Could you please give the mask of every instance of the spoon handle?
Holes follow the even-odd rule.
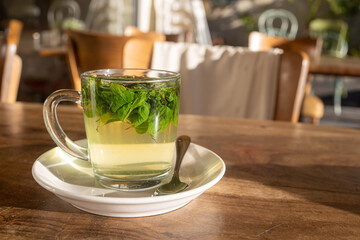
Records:
[[[179,136],[176,141],[176,149],[177,157],[174,171],[178,173],[182,162],[182,160],[190,144],[191,140],[189,136],[182,135],[184,136]]]

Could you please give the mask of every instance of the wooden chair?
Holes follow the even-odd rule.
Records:
[[[322,43],[322,39],[311,39],[305,38],[293,40],[290,40],[286,38],[269,36],[269,35],[257,32],[252,32],[249,36],[249,48],[253,50],[261,50],[265,51],[271,48],[279,48],[285,50],[286,52],[291,51],[289,52],[300,51],[305,53],[309,56],[310,60],[313,60],[319,58],[321,54]],[[307,81],[304,93],[305,94],[303,107],[301,111],[301,115],[305,118],[309,118],[312,123],[318,123],[320,118],[324,115],[324,105],[321,99],[320,100],[317,96],[311,95],[311,86],[312,76],[308,74]]]
[[[21,58],[17,54],[17,48],[19,43],[23,25],[21,21],[15,20],[11,20],[9,23],[6,36],[0,39],[0,46],[2,51],[0,51],[0,65],[1,87],[0,102],[4,102],[11,103],[15,102],[17,98],[20,80],[22,68],[22,62]]]
[[[69,38],[68,45],[68,61],[74,87],[77,91],[81,89],[81,83],[79,73],[83,71],[112,68],[148,68],[150,65],[152,49],[154,41],[159,41],[159,38],[150,36],[122,36],[82,31],[67,30],[67,33]]]

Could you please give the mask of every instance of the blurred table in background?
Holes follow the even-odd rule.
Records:
[[[342,82],[342,77],[360,77],[360,58],[350,57],[339,58],[327,56],[321,56],[320,58],[311,62],[310,65],[309,73],[329,76],[333,76],[335,81],[334,86],[334,94],[333,98],[334,110],[335,115],[340,116],[342,111],[341,105],[343,93],[346,92],[343,81]]]
[[[40,56],[47,57],[66,57],[67,52],[67,48],[64,44],[63,46],[51,47],[45,47],[38,49],[38,52]]]
[[[321,56],[319,59],[311,62],[309,71],[313,74],[331,75],[344,76],[360,77],[360,59],[358,58],[350,57],[340,58],[325,56]]]

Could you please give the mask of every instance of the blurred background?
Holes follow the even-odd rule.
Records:
[[[63,46],[66,41],[63,31],[68,28],[88,30],[122,35],[127,26],[136,26],[143,31],[156,31],[168,34],[176,34],[185,29],[207,29],[206,34],[189,34],[184,37],[184,41],[200,43],[210,37],[213,44],[248,47],[249,32],[258,30],[258,18],[265,10],[280,8],[288,10],[294,14],[298,21],[297,38],[309,35],[309,23],[316,18],[339,19],[346,22],[349,26],[346,38],[348,46],[346,55],[360,58],[360,36],[358,32],[360,28],[360,0],[213,0],[184,1],[176,0],[52,0],[0,0],[0,31],[4,31],[5,23],[11,19],[18,19],[24,24],[18,49],[18,55],[22,58],[23,64],[19,89],[18,101],[33,102],[43,102],[50,93],[58,89],[71,87],[70,75],[66,60],[63,54]],[[356,77],[343,77],[342,115],[335,115],[333,109],[333,100],[335,77],[317,75],[313,82],[313,92],[323,100],[325,107],[325,113],[319,124],[335,125],[360,128],[360,79]],[[64,12],[56,12],[56,7],[66,6]],[[50,54],[46,53],[47,48],[54,51]],[[188,17],[191,11],[195,12],[192,17]]]

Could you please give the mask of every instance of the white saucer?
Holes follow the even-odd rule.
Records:
[[[32,169],[32,174],[34,178],[42,187],[55,194],[60,198],[78,208],[88,212],[100,215],[116,217],[135,217],[148,216],[160,214],[175,210],[185,205],[211,187],[217,183],[223,176],[225,172],[225,165],[222,159],[213,152],[203,147],[192,143],[189,148],[183,160],[180,172],[180,179],[190,185],[185,191],[174,194],[162,196],[152,196],[154,189],[145,191],[135,192],[127,192],[105,189],[98,185],[94,179],[90,163],[76,158],[69,155],[57,147],[50,150],[41,155],[34,163]],[[80,145],[86,145],[86,140],[81,140],[76,142]]]

